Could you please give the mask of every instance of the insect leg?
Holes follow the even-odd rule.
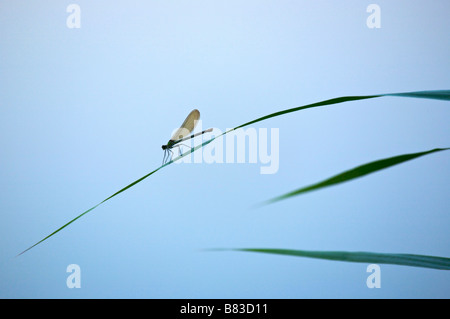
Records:
[[[165,162],[167,150],[164,150],[164,154],[162,164],[163,166],[165,163]]]

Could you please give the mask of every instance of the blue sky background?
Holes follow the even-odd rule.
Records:
[[[450,146],[449,102],[393,97],[379,98],[302,111],[256,123],[253,128],[280,128],[280,170],[274,175],[260,175],[260,164],[192,164],[170,165],[96,209],[20,257],[15,255],[131,182],[160,166],[163,154],[161,146],[194,107],[200,110],[204,127],[229,128],[279,110],[346,95],[360,95],[450,88],[449,1],[115,1],[0,1],[0,249],[0,298],[450,298],[450,274],[444,271],[381,264],[381,289],[367,289],[367,265],[241,252],[210,252],[203,249],[254,247],[385,252],[450,256],[449,211],[450,153],[439,152],[348,183],[256,209],[252,205],[359,165],[380,158]],[[81,7],[81,29],[66,28],[67,6],[73,2]],[[373,2],[381,7],[381,29],[368,29],[366,7]],[[78,264],[81,269],[81,289],[68,289],[66,283],[68,264]]]

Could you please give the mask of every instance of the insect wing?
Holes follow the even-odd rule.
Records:
[[[197,109],[193,109],[187,117],[181,126],[181,127],[176,130],[171,139],[173,141],[177,141],[190,134],[193,130],[197,124],[200,117],[200,113]]]

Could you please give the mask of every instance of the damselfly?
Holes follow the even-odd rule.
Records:
[[[183,123],[180,128],[178,128],[166,145],[162,145],[162,149],[164,150],[163,164],[165,164],[169,159],[172,160],[173,153],[172,148],[176,147],[180,148],[181,145],[188,147],[180,142],[182,142],[195,137],[203,134],[207,132],[211,132],[212,128],[203,131],[192,135],[188,136],[193,130],[197,124],[200,117],[200,113],[197,109],[193,109],[195,110],[191,111]],[[179,153],[181,154],[181,149]]]

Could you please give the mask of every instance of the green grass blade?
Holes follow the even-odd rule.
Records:
[[[41,243],[69,225],[69,224],[73,223],[73,222],[89,212],[94,209],[102,203],[104,202],[102,202],[98,204],[87,210],[78,216],[62,226],[56,230],[52,233],[47,236],[28,248],[23,251],[16,256],[16,257],[21,255]]]
[[[340,97],[302,106],[292,108],[270,114],[245,123],[227,131],[201,144],[169,162],[159,167],[158,168],[123,188],[107,198],[98,204],[87,210],[35,244],[31,246],[19,254],[20,255],[46,240],[73,222],[94,209],[103,203],[142,181],[160,169],[171,164],[210,143],[217,138],[239,128],[240,128],[274,117],[302,110],[310,108],[335,104],[346,102],[373,98],[385,96],[393,96],[410,97],[445,100],[450,100],[450,90],[441,90],[437,91],[423,91],[400,93],[394,93],[374,95],[358,96],[352,96]]]
[[[263,203],[264,204],[272,203],[295,196],[311,191],[316,190],[352,180],[363,176],[413,159],[429,154],[450,149],[450,148],[437,148],[432,150],[421,152],[401,155],[379,160],[362,165],[341,173],[325,180],[290,192],[271,199]]]
[[[302,257],[322,259],[337,261],[377,264],[386,264],[407,266],[429,268],[443,270],[450,270],[450,258],[424,255],[408,254],[377,253],[371,252],[359,252],[337,251],[314,251],[300,250],[278,249],[256,248],[245,248],[241,249],[229,249],[233,251],[252,252],[283,255],[298,257]]]
[[[234,130],[252,124],[274,117],[310,108],[331,105],[340,103],[373,98],[388,96],[408,97],[415,98],[423,98],[430,99],[445,100],[450,101],[450,90],[435,90],[433,91],[421,91],[398,93],[391,93],[374,95],[356,96],[348,96],[335,98],[322,101],[302,106],[292,108],[270,114],[245,123],[234,128]]]
[[[47,236],[42,239],[33,245],[23,251],[16,256],[19,256],[51,237],[69,225],[89,212],[96,208],[103,203],[121,193],[131,187],[140,182],[154,173],[163,167],[164,165],[144,176],[133,182],[128,185],[115,193],[94,206],[87,210],[82,213]]]
[[[76,217],[53,232],[36,243],[23,251],[16,256],[19,256],[51,237],[75,221],[105,202],[121,193],[142,181],[162,168],[173,163],[178,160],[188,155],[202,147],[210,143],[214,139],[211,139],[199,145],[194,148],[192,148],[188,151],[177,157],[171,161],[162,165],[156,169],[135,181],[131,183],[105,199],[96,205],[87,210]]]
[[[335,98],[315,103],[288,109],[270,114],[256,119],[245,123],[234,128],[234,130],[271,118],[290,113],[310,108],[329,105],[358,100],[374,98],[379,97],[384,95],[370,95],[366,96],[350,96]]]
[[[444,100],[449,101],[450,99],[450,90],[436,90],[432,91],[420,91],[412,92],[400,93],[384,94],[384,96],[394,96],[407,97],[422,98],[431,99]]]

